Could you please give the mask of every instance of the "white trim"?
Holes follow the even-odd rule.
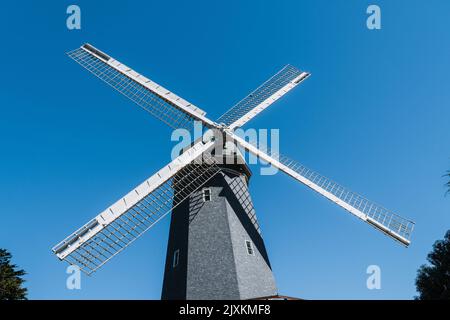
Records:
[[[302,72],[299,76],[294,79],[273,94],[265,100],[252,109],[243,116],[234,122],[228,128],[232,130],[242,126],[279,99],[310,76],[310,74],[306,72]]]
[[[191,148],[182,154],[126,195],[101,213],[94,218],[98,223],[93,223],[93,220],[72,234],[53,248],[58,258],[62,260],[103,229],[122,215],[129,209],[171,178],[189,163],[211,149],[214,145],[213,140],[204,144],[200,141]],[[80,229],[82,232],[80,235]]]
[[[261,159],[271,164],[275,167],[317,192],[362,220],[376,227],[385,233],[406,246],[410,245],[410,241],[396,232],[382,225],[368,216],[364,213],[319,186],[313,182],[277,160],[236,135],[227,129],[226,133],[247,151],[252,153]]]
[[[81,46],[81,49],[101,60],[106,64],[140,84],[164,100],[168,101],[182,111],[186,113],[195,119],[200,121],[208,127],[218,128],[219,126],[214,122],[206,117],[205,118],[206,112],[185,100],[163,87],[153,81],[138,73],[132,69],[118,61],[89,44],[90,47],[101,52],[109,57],[107,61],[88,48]]]

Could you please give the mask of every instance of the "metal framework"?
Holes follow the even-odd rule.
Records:
[[[145,110],[174,129],[181,128],[191,130],[193,125],[194,119],[200,121],[208,127],[214,127],[215,123],[203,116],[207,113],[171,92],[158,84],[145,77],[123,64],[88,44],[86,44],[81,47],[68,53],[68,56],[74,60],[90,72],[138,105]]]
[[[229,184],[230,187],[236,198],[244,210],[247,213],[250,220],[253,224],[256,230],[261,234],[261,229],[257,220],[256,211],[253,205],[250,194],[247,187],[244,186],[245,182],[242,180],[245,178],[232,180],[229,177],[225,175],[225,178]]]
[[[259,87],[219,118],[219,124],[207,118],[204,111],[143,76],[87,43],[67,54],[82,66],[170,127],[191,129],[194,120],[201,121],[206,127],[219,130],[226,138],[274,166],[392,238],[408,247],[415,222],[404,218],[347,189],[327,178],[286,157],[273,153],[267,148],[255,146],[234,134],[233,130],[243,125],[311,75],[288,65]],[[204,184],[221,170],[215,161],[223,155],[211,156],[211,152],[219,142],[211,135],[206,142],[198,141],[174,160],[140,185],[53,248],[53,252],[62,260],[79,265],[84,272],[91,274],[139,237],[178,205],[199,190]],[[250,218],[259,232],[253,205],[251,208],[250,194],[235,194],[243,206],[248,208]]]
[[[410,244],[410,239],[414,226],[414,222],[404,218],[365,198],[356,193],[351,191],[335,182],[295,161],[285,156],[271,153],[267,148],[258,148],[252,144],[233,134],[232,135],[236,142],[248,151],[254,154],[307,186],[359,218],[385,233],[406,246]]]
[[[306,72],[303,72],[290,65],[286,65],[286,66],[264,83],[235,105],[218,119],[218,123],[224,123],[228,128],[232,130],[243,125],[265,109],[272,104],[307,78],[310,74]]]

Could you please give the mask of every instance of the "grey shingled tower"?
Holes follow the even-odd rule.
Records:
[[[172,212],[162,292],[162,299],[248,299],[275,295],[277,291],[275,282],[266,250],[260,231],[248,189],[248,183],[251,173],[246,164],[235,164],[233,165],[221,165],[221,171],[176,208]]]

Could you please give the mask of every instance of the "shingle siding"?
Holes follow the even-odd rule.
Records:
[[[245,299],[276,294],[276,286],[264,244],[260,234],[251,200],[248,193],[247,184],[243,174],[235,171],[224,171],[213,178],[204,187],[211,188],[211,201],[203,202],[202,190],[197,191],[186,201],[173,210],[170,229],[165,271],[162,294],[162,299]],[[180,261],[176,268],[172,267],[173,254],[176,249],[180,249]],[[254,255],[248,255],[245,240],[252,240]]]

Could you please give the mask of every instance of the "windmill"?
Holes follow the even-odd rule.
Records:
[[[288,65],[230,109],[215,122],[206,117],[204,111],[140,74],[89,44],[85,44],[75,50],[68,53],[69,57],[142,108],[174,129],[181,128],[191,130],[194,122],[199,121],[205,128],[213,130],[215,134],[206,135],[181,151],[179,156],[61,242],[51,249],[59,259],[78,266],[84,273],[91,274],[124,249],[163,218],[171,213],[171,219],[162,292],[162,299],[244,299],[277,295],[277,289],[264,243],[248,188],[251,172],[244,160],[242,150],[254,155],[295,179],[368,224],[405,246],[409,245],[414,222],[399,216],[298,163],[263,146],[258,146],[235,134],[235,129],[241,127],[288,92],[308,78],[309,74]]]

